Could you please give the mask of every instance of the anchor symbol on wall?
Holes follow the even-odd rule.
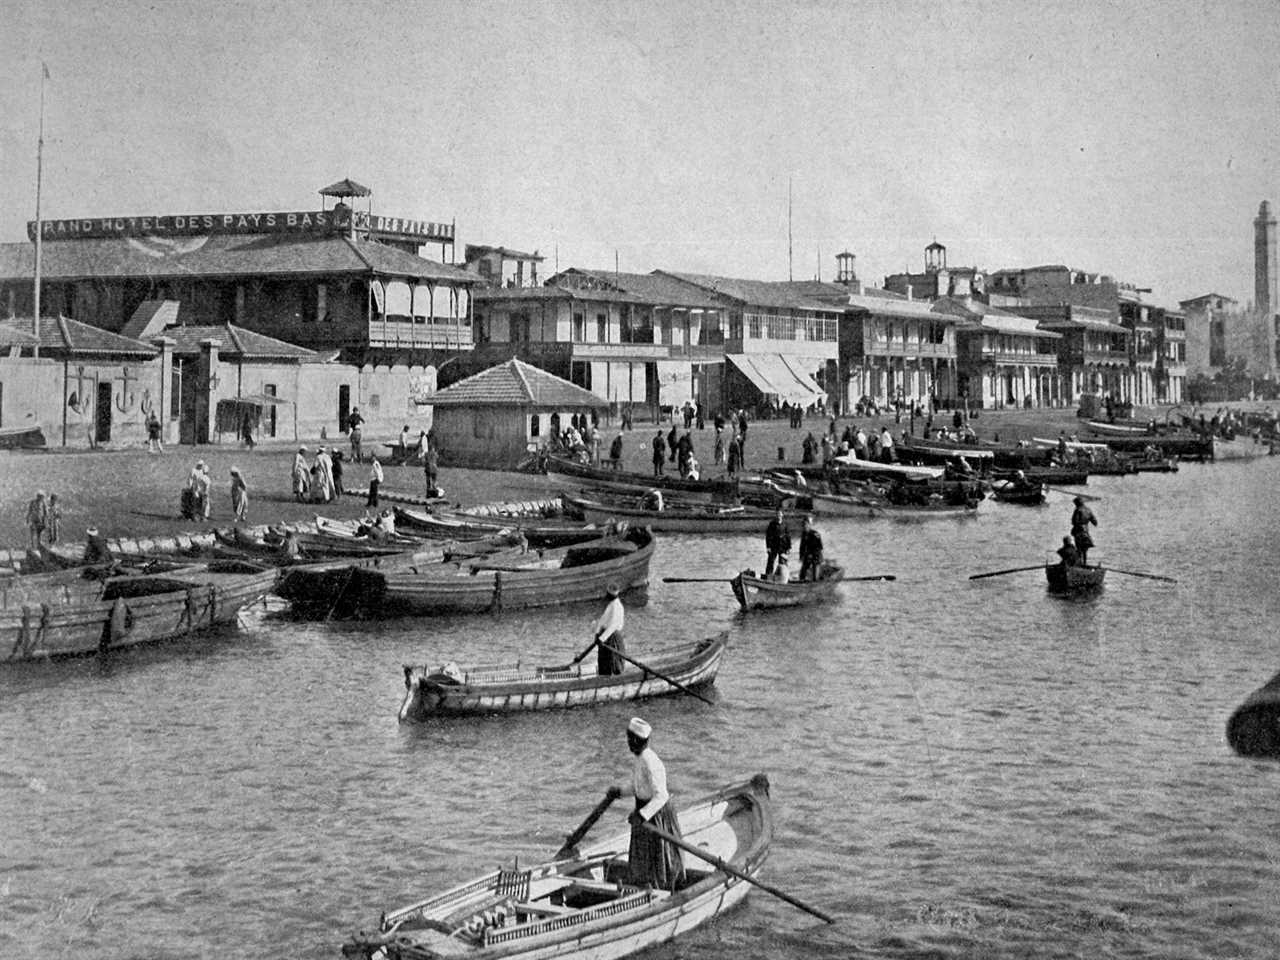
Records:
[[[129,389],[130,381],[137,378],[132,378],[129,368],[125,365],[120,379],[121,387],[116,398],[116,407],[122,413],[127,413],[132,410],[136,402],[136,394],[130,393]]]
[[[84,365],[79,365],[76,369],[76,387],[68,400],[68,406],[78,414],[86,417],[90,410],[92,402],[89,391],[86,385],[94,383],[95,379],[86,375]]]
[[[144,416],[149,418],[154,408],[154,404],[151,397],[151,393],[149,388],[143,390],[143,396],[140,405],[140,409]]]

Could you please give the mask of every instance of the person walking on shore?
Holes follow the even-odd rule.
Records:
[[[33,551],[38,551],[48,522],[48,507],[43,490],[38,490],[28,505],[26,518],[29,531],[29,548]]]
[[[660,429],[656,433],[655,437],[652,442],[653,457],[652,459],[654,476],[659,477],[663,475],[667,446]]]
[[[292,490],[295,500],[299,502],[306,500],[309,492],[309,482],[310,474],[305,455],[308,447],[300,446],[297,451],[291,472]]]
[[[52,545],[58,542],[60,534],[60,524],[62,517],[61,506],[57,494],[50,494],[48,502],[48,521],[46,529],[48,543]]]
[[[148,446],[148,452],[155,452],[164,453],[161,436],[162,431],[161,424],[153,409],[148,418],[147,424]]]
[[[230,470],[230,492],[234,521],[243,523],[246,519],[248,502],[247,486],[238,468],[233,466]]]
[[[433,444],[426,448],[424,456],[425,497],[429,499],[440,496],[437,480],[438,476],[438,454]]]
[[[359,413],[358,408],[353,407],[348,417],[347,424],[351,449],[351,455],[354,461],[358,463],[362,461],[362,426],[364,419]]]
[[[344,458],[341,451],[335,449],[331,457],[331,470],[333,486],[335,497],[339,497],[343,496],[345,492],[343,486],[343,466]]]

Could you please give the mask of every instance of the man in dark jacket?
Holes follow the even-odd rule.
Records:
[[[823,560],[823,544],[821,536],[814,526],[810,517],[806,516],[803,521],[799,549],[799,556],[801,563],[799,580],[817,580]]]
[[[653,458],[653,470],[655,476],[662,476],[667,452],[667,446],[662,434],[661,430],[658,430],[652,442]]]
[[[775,516],[767,526],[766,535],[767,560],[764,575],[767,580],[773,573],[776,563],[785,563],[792,546],[788,529],[783,518],[783,511],[780,506],[776,511]]]

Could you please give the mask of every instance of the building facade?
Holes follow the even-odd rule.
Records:
[[[1057,344],[1062,338],[1058,332],[1040,328],[1035,319],[1011,313],[978,300],[944,297],[932,304],[936,313],[956,318],[957,395],[967,407],[990,408],[1058,406],[1065,402],[1058,372]]]
[[[1060,389],[1057,401],[1067,405],[1079,405],[1085,396],[1122,398],[1131,394],[1130,331],[1112,319],[1108,310],[1062,304],[1018,307],[1019,314],[1035,320],[1040,328],[1061,335],[1056,344]]]

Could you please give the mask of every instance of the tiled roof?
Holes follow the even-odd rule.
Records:
[[[832,312],[841,309],[827,302],[804,295],[789,288],[791,284],[668,271],[655,271],[661,275],[675,278],[706,291],[722,295],[748,306],[755,306]]]
[[[319,359],[319,355],[312,351],[229,323],[216,325],[179,325],[165,328],[160,335],[175,339],[174,353],[180,355],[199,355],[201,340],[220,339],[219,356],[224,357],[263,358],[314,361]]]
[[[146,343],[126,337],[65,317],[52,318],[43,317],[40,328],[40,346],[42,353],[95,354],[129,355],[151,357],[159,352],[156,348]]]
[[[1062,334],[1039,328],[1036,320],[975,300],[952,297],[942,297],[933,302],[933,310],[937,313],[957,317],[962,321],[958,326],[959,331],[984,329],[1013,334],[1032,335],[1050,339],[1062,339]]]
[[[437,406],[520,406],[558,409],[575,408],[602,408],[608,406],[608,402],[579,386],[514,358],[506,362],[481,372],[430,395],[428,402]]]
[[[619,290],[636,296],[651,304],[667,306],[678,306],[709,309],[721,308],[723,304],[702,290],[687,283],[657,272],[644,274],[572,268],[565,273],[578,273],[608,284]]]
[[[211,235],[170,238],[147,237],[64,240],[43,243],[42,278],[53,281],[95,278],[225,277],[243,275],[283,275],[370,274],[475,284],[479,278],[456,267],[438,263],[380,243],[335,235],[316,239],[286,235]],[[34,246],[29,243],[0,243],[0,279],[28,279],[34,272]]]
[[[610,290],[580,290],[567,287],[553,286],[540,286],[536,287],[521,287],[478,289],[474,292],[475,303],[506,301],[552,301],[557,300],[609,302],[643,304],[650,302],[642,298],[626,292]]]
[[[0,323],[0,347],[23,346],[34,346],[40,344],[40,339],[30,332],[30,320],[20,320],[12,319],[7,323]],[[22,324],[26,329],[21,328],[15,324]]]
[[[1216,299],[1233,304],[1237,303],[1236,300],[1228,296],[1212,292],[1192,298],[1179,301],[1180,305],[1185,307],[1189,304],[1198,304],[1204,301]]]
[[[873,314],[911,319],[919,319],[930,318],[944,322],[948,317],[938,315],[932,308],[932,303],[928,301],[897,299],[870,296],[848,295],[848,309],[864,310]]]

